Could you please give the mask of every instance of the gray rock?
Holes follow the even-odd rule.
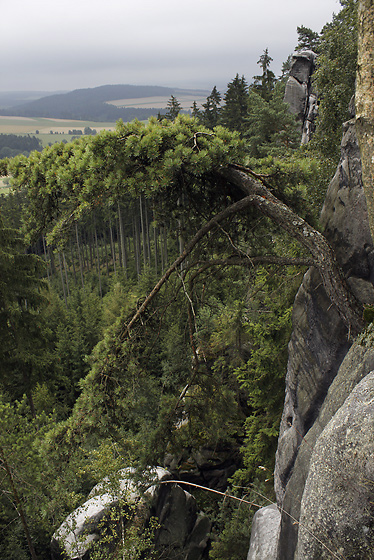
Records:
[[[247,558],[247,560],[276,560],[277,547],[280,525],[281,515],[276,504],[272,504],[258,510],[255,514],[253,519],[250,546]]]
[[[298,522],[300,515],[300,506],[304,491],[304,487],[309,472],[310,458],[317,440],[325,427],[357,384],[374,368],[374,348],[370,347],[366,348],[355,343],[351,348],[339,369],[338,373],[330,387],[317,419],[302,441],[297,456],[291,477],[288,483],[283,501],[283,511],[279,544],[279,559],[293,558],[298,538]]]
[[[339,317],[326,296],[317,271],[312,269],[307,272],[295,300],[293,314],[293,331],[289,346],[289,358],[286,382],[286,394],[276,457],[275,484],[278,505],[283,508],[277,560],[293,559],[297,543],[300,505],[309,471],[310,457],[317,439],[324,428],[358,382],[374,368],[373,350],[354,346],[347,355],[351,343]],[[345,124],[342,145],[342,156],[336,173],[329,186],[321,218],[325,234],[335,250],[339,262],[348,277],[348,282],[356,296],[363,302],[372,304],[374,295],[373,284],[373,248],[367,221],[366,203],[362,189],[360,160],[353,120]]]
[[[155,508],[152,512],[157,518],[161,526],[156,535],[156,547],[162,558],[169,558],[177,560],[200,560],[204,552],[207,548],[210,532],[211,525],[209,519],[204,515],[198,513],[195,500],[191,494],[181,488],[179,485],[174,484],[163,488]]]
[[[355,388],[327,425],[318,439],[312,454],[310,468],[301,504],[300,525],[295,560],[331,559],[333,553],[346,560],[374,558],[374,527],[373,514],[374,492],[374,371],[365,377]]]
[[[161,557],[167,557],[174,560],[201,560],[208,547],[210,532],[210,521],[206,516],[198,512],[193,496],[176,484],[150,485],[142,497],[133,481],[134,469],[122,469],[115,481],[105,480],[96,486],[85,503],[69,515],[53,536],[51,546],[52,560],[71,559],[69,560],[88,559],[93,543],[98,542],[105,529],[109,526],[115,530],[116,523],[110,515],[119,505],[120,501],[136,505],[134,523],[141,527],[145,525],[151,516],[157,516],[160,526],[155,535],[155,545]],[[151,471],[151,477],[157,482],[170,480],[170,473],[163,468],[159,467]],[[112,543],[104,546],[115,547],[118,542],[115,538]]]
[[[293,53],[293,60],[285,90],[284,101],[289,104],[290,112],[295,115],[300,123],[301,133],[301,144],[308,143],[315,129],[315,120],[318,110],[318,103],[317,96],[313,93],[311,79],[315,66],[315,60],[316,56],[314,52],[307,50]]]
[[[302,51],[297,51],[293,53],[293,61],[292,66],[290,72],[290,76],[294,77],[298,82],[303,83],[308,83],[315,66],[315,60],[316,56],[314,52],[309,50]]]
[[[308,94],[307,89],[307,85],[299,82],[296,78],[290,76],[287,81],[285,94],[284,101],[289,104],[291,113],[295,114],[299,120],[303,122],[306,110],[307,104]]]
[[[281,422],[275,470],[275,487],[278,505],[282,506],[285,489],[291,475],[301,440],[313,424],[330,386],[351,343],[343,323],[327,297],[318,273],[315,269],[310,269],[306,274],[296,297],[293,310],[293,331],[289,346],[289,359],[286,380],[286,398]],[[353,122],[349,121],[345,126],[342,144],[342,156],[336,173],[329,186],[321,216],[321,221],[326,237],[334,248],[339,262],[349,278],[349,282],[361,300],[368,303],[372,301],[373,289],[371,285],[373,267],[373,248],[369,229],[367,225],[367,210],[362,186],[359,153]]]
[[[286,378],[286,397],[280,427],[275,469],[275,489],[279,506],[282,506],[285,489],[291,475],[298,450],[303,437],[313,424],[330,385],[336,374],[342,361],[350,346],[347,336],[346,328],[337,312],[331,305],[322,284],[318,271],[310,269],[306,274],[295,300],[293,314],[293,330],[289,346],[289,357]]]
[[[359,149],[355,132],[354,119],[344,124],[344,133],[341,145],[341,159],[335,175],[328,188],[320,220],[325,234],[335,251],[339,262],[348,276],[356,276],[361,278],[370,279],[370,272],[373,262],[373,250],[371,236],[368,223],[366,201],[362,184],[361,163]]]
[[[134,472],[130,467],[119,472],[115,480],[106,479],[94,487],[85,503],[70,514],[59,528],[53,535],[51,545],[52,559],[67,558],[73,560],[88,558],[90,549],[93,543],[98,541],[102,532],[108,525],[105,521],[110,511],[117,507],[121,499],[129,504],[133,504],[139,499],[140,495],[132,479]],[[167,480],[171,474],[163,468],[159,467],[151,472],[156,481]],[[158,486],[150,486],[144,495],[152,498],[156,498]]]
[[[185,451],[178,456],[170,454],[166,454],[164,461],[164,466],[170,471],[174,473],[178,479],[199,484],[224,491],[227,487],[227,481],[234,473],[240,464],[241,460],[240,450],[239,452],[240,444],[234,444],[221,445],[219,444],[211,448],[207,446],[193,450]]]

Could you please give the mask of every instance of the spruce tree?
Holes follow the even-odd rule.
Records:
[[[213,129],[219,122],[221,108],[220,108],[222,97],[216,86],[214,86],[210,94],[207,98],[206,103],[203,104],[202,121],[204,125],[208,128]]]
[[[244,76],[240,77],[236,73],[236,77],[228,84],[226,92],[224,96],[224,104],[221,115],[221,123],[230,130],[235,130],[243,133],[245,126],[245,119],[247,115],[248,95],[248,86]]]
[[[6,227],[0,214],[0,337],[2,341],[0,351],[0,367],[1,373],[0,382],[13,398],[19,398],[26,392],[33,414],[32,388],[36,383],[46,365],[48,358],[44,352],[47,343],[40,312],[46,301],[41,289],[45,283],[39,278],[43,268],[41,260],[35,255],[26,253],[25,248],[16,230]]]
[[[165,117],[169,120],[174,121],[175,119],[178,115],[182,108],[176,97],[172,94],[167,105],[167,111]]]
[[[270,65],[273,60],[270,56],[267,47],[263,53],[260,57],[257,64],[259,64],[262,70],[262,74],[254,77],[254,81],[250,89],[252,89],[261,95],[261,97],[267,101],[269,100],[271,96],[276,82],[275,75],[270,69]]]

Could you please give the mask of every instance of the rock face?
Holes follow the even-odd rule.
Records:
[[[175,474],[177,478],[186,482],[190,482],[195,483],[222,491],[226,491],[228,478],[232,476],[240,464],[241,458],[239,449],[239,445],[217,445],[213,448],[205,446],[195,450],[191,453],[187,451],[182,453],[178,456],[167,454],[164,463],[165,468]]]
[[[119,515],[119,505],[120,501],[135,505],[135,516],[132,521],[139,527],[145,526],[151,517],[157,517],[160,526],[155,533],[155,546],[161,556],[173,560],[201,560],[207,552],[211,525],[208,518],[197,511],[195,499],[179,485],[175,484],[154,485],[149,487],[141,499],[139,493],[132,479],[134,474],[132,469],[122,469],[114,485],[108,481],[103,481],[92,490],[87,501],[80,507],[70,514],[53,536],[51,547],[51,560],[89,560],[91,546],[100,540],[109,524],[114,537],[108,544],[103,544],[109,551],[116,548],[120,538],[115,531],[122,529],[116,526],[116,519]],[[151,475],[156,482],[171,480],[171,474],[159,466]]]
[[[332,418],[318,438],[311,457],[310,466],[301,504],[299,537],[295,555],[296,560],[315,559],[331,559],[331,551],[347,560],[357,558],[374,559],[374,520],[373,516],[374,504],[374,373],[371,372],[358,384]]]
[[[374,558],[374,533],[371,521],[374,484],[374,455],[371,445],[374,414],[374,343],[363,345],[358,342],[353,344],[340,318],[327,298],[318,273],[315,269],[310,269],[306,274],[295,300],[293,316],[293,332],[290,342],[285,401],[276,456],[275,487],[278,505],[282,513],[280,517],[279,538],[275,527],[271,528],[274,554],[268,556],[269,560],[314,560],[333,557],[343,559]],[[356,296],[365,303],[374,303],[373,276],[373,247],[368,225],[365,199],[362,188],[360,158],[352,120],[345,124],[341,159],[336,173],[329,186],[321,218],[326,236],[335,249],[337,257]],[[355,474],[359,477],[354,485]]]
[[[277,504],[272,504],[257,511],[253,518],[250,548],[248,553],[247,560],[271,560],[276,558],[278,535],[279,537],[280,521],[281,515],[276,505]]]
[[[300,123],[302,135],[301,143],[305,144],[309,141],[311,136],[315,129],[314,121],[318,110],[317,96],[313,93],[311,83],[311,77],[315,67],[315,60],[316,56],[313,51],[306,50],[293,53],[293,61],[286,87],[284,101],[289,104],[290,110],[297,118]]]

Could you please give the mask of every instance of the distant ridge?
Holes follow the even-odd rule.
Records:
[[[148,97],[164,96],[168,98],[172,95],[178,98],[178,94],[186,93],[200,95],[209,93],[199,90],[191,90],[154,86],[116,85],[105,85],[93,88],[79,89],[70,92],[50,95],[25,103],[9,107],[5,109],[0,109],[0,115],[30,117],[57,118],[75,120],[87,120],[99,122],[114,122],[119,119],[126,121],[135,119],[144,120],[158,113],[158,109],[152,108],[119,108],[106,102],[118,99],[131,99]]]

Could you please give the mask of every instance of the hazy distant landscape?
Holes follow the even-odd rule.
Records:
[[[194,102],[204,102],[209,92],[201,90],[188,90],[155,86],[110,85],[93,88],[80,89],[65,93],[59,93],[45,96],[22,103],[17,102],[22,98],[21,92],[14,94],[14,104],[10,106],[8,97],[8,107],[0,109],[0,115],[9,117],[45,118],[89,121],[96,122],[115,122],[120,119],[130,121],[134,119],[145,120],[159,111],[166,108],[168,100],[173,95],[179,100],[184,110],[189,110]]]
[[[87,126],[93,127],[98,130],[107,129],[115,126],[115,122],[100,122],[62,119],[32,117],[6,116],[0,116],[0,133],[27,134],[36,134],[38,130],[40,134],[49,134],[51,130],[54,133],[68,133],[68,130],[74,128],[83,128]]]

